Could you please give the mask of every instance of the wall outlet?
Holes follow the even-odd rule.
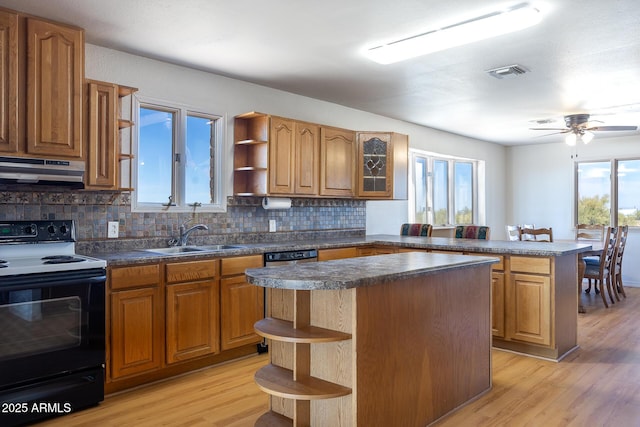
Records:
[[[118,238],[119,230],[119,222],[117,221],[109,221],[108,224],[108,230],[107,237],[110,238]]]
[[[269,232],[276,232],[276,221],[275,219],[271,219],[270,221],[269,219]]]

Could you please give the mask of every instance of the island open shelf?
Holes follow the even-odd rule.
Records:
[[[270,410],[255,425],[369,426],[378,425],[425,426],[489,390],[491,386],[491,323],[489,307],[491,303],[491,265],[499,260],[493,257],[435,254],[412,252],[258,269],[246,270],[248,282],[267,288],[268,318],[257,323],[256,331],[269,339],[270,364],[258,371],[254,377],[260,388],[270,394]]]

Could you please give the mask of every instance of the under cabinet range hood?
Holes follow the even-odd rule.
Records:
[[[0,183],[5,183],[51,185],[62,185],[77,188],[84,188],[83,182],[85,169],[85,162],[81,161],[16,157],[0,156]]]

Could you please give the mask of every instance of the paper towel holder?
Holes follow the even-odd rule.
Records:
[[[291,208],[292,204],[291,198],[283,198],[267,197],[262,198],[262,206],[265,210],[276,209],[287,209]]]

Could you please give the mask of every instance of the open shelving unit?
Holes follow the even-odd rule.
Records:
[[[311,291],[296,290],[286,291],[269,289],[270,292],[283,292],[284,298],[292,302],[293,320],[287,320],[274,317],[269,317],[257,322],[254,327],[258,334],[271,340],[271,364],[265,366],[256,372],[255,381],[258,387],[273,397],[289,400],[292,418],[273,410],[275,406],[287,406],[287,404],[271,404],[272,410],[260,417],[254,426],[305,426],[311,424],[311,401],[332,399],[351,395],[353,388],[317,377],[314,372],[318,372],[318,366],[314,366],[311,355],[311,344],[325,345],[352,340],[352,333],[312,325],[312,302]],[[292,364],[293,370],[276,363]],[[286,344],[273,346],[273,341]],[[285,313],[275,313],[280,316]]]
[[[268,146],[269,116],[263,113],[251,112],[234,117],[234,196],[263,196],[267,194]]]
[[[118,160],[120,164],[118,181],[120,185],[120,190],[125,191],[133,191],[133,167],[132,163],[134,159],[133,150],[133,133],[134,125],[133,116],[134,112],[133,103],[133,95],[139,89],[131,87],[118,85],[117,90],[119,102],[118,103],[118,111],[119,151]]]

